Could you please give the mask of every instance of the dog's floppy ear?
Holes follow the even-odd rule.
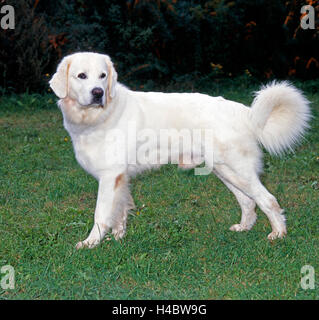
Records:
[[[106,56],[106,61],[108,68],[107,90],[107,103],[111,102],[112,98],[114,98],[116,93],[115,90],[115,88],[117,80],[117,73],[115,70],[112,62],[108,56]]]
[[[70,56],[66,56],[60,63],[57,68],[57,70],[49,82],[50,86],[56,95],[61,99],[65,98],[67,96],[68,92],[68,75],[71,62],[71,60]]]

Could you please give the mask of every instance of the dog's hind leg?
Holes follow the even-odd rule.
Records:
[[[217,170],[214,170],[215,175],[223,182],[234,195],[236,198],[240,206],[242,212],[241,219],[240,223],[232,225],[230,228],[231,231],[247,231],[251,229],[255,223],[257,218],[257,216],[255,212],[256,202],[226,180]]]
[[[216,165],[215,169],[225,180],[244,193],[250,198],[253,199],[263,212],[265,213],[269,220],[272,227],[272,232],[268,235],[268,239],[272,240],[277,238],[281,238],[285,236],[287,232],[286,231],[285,217],[283,214],[284,210],[280,208],[280,207],[275,197],[264,187],[260,181],[258,176],[253,169],[249,170],[241,168],[241,170],[237,170],[229,167],[225,165]]]

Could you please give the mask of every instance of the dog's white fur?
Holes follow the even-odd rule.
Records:
[[[287,82],[272,83],[258,91],[251,108],[239,103],[198,93],[176,93],[138,92],[132,91],[117,82],[117,74],[109,57],[102,54],[83,52],[67,56],[62,60],[50,82],[51,87],[60,99],[58,104],[63,114],[65,128],[71,136],[77,161],[84,169],[98,180],[99,187],[93,228],[87,239],[78,243],[77,248],[96,246],[111,228],[116,239],[124,237],[128,211],[134,207],[128,184],[130,176],[155,166],[148,164],[111,163],[107,157],[112,157],[118,148],[127,150],[128,154],[136,152],[137,145],[131,144],[126,140],[121,144],[112,142],[107,136],[111,129],[118,129],[127,134],[129,120],[136,122],[137,131],[148,128],[158,133],[162,129],[212,129],[213,135],[214,163],[209,163],[209,159],[205,159],[206,163],[234,194],[238,201],[242,211],[241,222],[232,226],[230,230],[239,231],[251,229],[256,220],[255,206],[258,205],[267,216],[272,226],[272,232],[268,235],[269,239],[282,238],[286,233],[285,216],[276,199],[260,182],[259,177],[262,166],[262,153],[259,147],[260,142],[270,153],[279,154],[292,147],[299,141],[308,125],[310,114],[309,103],[302,93]],[[100,103],[93,103],[91,90],[96,87],[102,87],[105,92]],[[86,73],[87,79],[78,78],[79,73]],[[180,167],[189,167],[181,162]],[[102,73],[107,77],[101,78]]]

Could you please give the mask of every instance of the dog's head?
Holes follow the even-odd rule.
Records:
[[[101,54],[89,52],[82,52],[66,56],[59,64],[55,73],[49,83],[53,91],[60,99],[69,98],[77,101],[82,106],[104,106],[105,104],[110,102],[115,95],[115,87],[117,80],[117,74],[109,57],[109,56]]]

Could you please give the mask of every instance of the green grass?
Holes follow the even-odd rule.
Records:
[[[250,232],[235,233],[228,230],[230,226],[240,221],[240,210],[233,196],[215,176],[195,176],[192,171],[184,172],[171,165],[139,176],[132,181],[132,191],[137,207],[135,214],[129,217],[127,235],[120,243],[112,239],[91,250],[75,250],[76,241],[85,239],[92,225],[97,191],[97,182],[83,171],[76,162],[69,137],[63,128],[61,115],[53,96],[23,95],[1,97],[0,103],[0,267],[9,264],[15,268],[16,285],[14,290],[0,290],[0,298],[5,299],[319,299],[319,281],[314,290],[304,290],[300,288],[301,266],[311,264],[319,275],[319,231],[318,227],[319,201],[319,128],[318,117],[312,121],[312,128],[303,144],[298,148],[296,153],[279,159],[265,154],[265,172],[262,179],[267,188],[276,195],[281,205],[286,209],[288,236],[283,240],[269,242],[266,238],[271,229],[268,220],[258,208],[258,222]],[[248,104],[252,102],[251,89],[235,88],[218,90],[218,94]],[[305,84],[299,84],[308,90],[307,96],[311,101],[315,116],[319,115],[319,96]]]

